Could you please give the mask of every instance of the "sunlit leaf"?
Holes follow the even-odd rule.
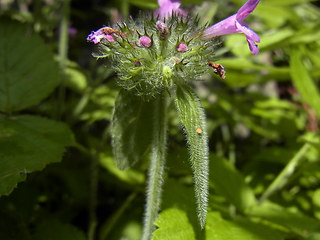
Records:
[[[228,221],[222,218],[218,212],[208,212],[208,222],[206,226],[206,240],[226,240],[230,239],[235,240],[271,240],[269,239],[276,240],[280,240],[284,239],[284,234],[268,226],[259,223],[251,222],[248,220],[240,219],[236,219],[233,221]]]
[[[292,79],[295,86],[301,95],[302,99],[307,103],[316,111],[318,116],[320,116],[320,96],[319,91],[315,83],[308,72],[307,68],[305,67],[303,59],[299,50],[295,49],[294,48],[291,52],[290,66]]]
[[[194,231],[192,226],[188,220],[187,213],[180,209],[176,208],[170,208],[163,211],[159,216],[158,220],[156,221],[156,225],[161,227],[154,232],[152,240],[184,240],[186,239],[191,240],[196,239]]]

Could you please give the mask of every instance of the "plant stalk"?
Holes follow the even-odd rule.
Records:
[[[296,169],[301,163],[306,154],[309,150],[311,146],[310,143],[305,143],[295,155],[288,163],[285,167],[276,178],[269,186],[266,190],[261,197],[259,201],[261,203],[265,200],[271,195],[282,188],[287,184],[289,179],[292,175]]]
[[[64,76],[67,65],[68,57],[68,50],[69,38],[68,31],[69,27],[70,9],[70,4],[71,0],[65,0],[63,1],[62,12],[62,17],[60,25],[60,32],[58,50],[60,68],[61,68],[63,74],[62,76],[62,80],[58,90],[58,99],[57,114],[57,118],[58,120],[61,116],[64,110],[65,94],[65,89]]]
[[[147,193],[146,206],[144,220],[144,227],[142,240],[149,240],[152,238],[152,234],[155,229],[154,221],[156,221],[160,207],[161,201],[161,197],[163,181],[163,177],[165,162],[166,143],[167,137],[167,95],[164,91],[158,99],[154,110],[154,132],[153,134],[152,149],[148,177]]]

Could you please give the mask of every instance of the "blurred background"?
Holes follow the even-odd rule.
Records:
[[[0,240],[81,239],[126,239],[131,240],[140,239],[145,201],[146,171],[148,167],[148,156],[130,170],[119,171],[113,161],[109,129],[113,106],[120,88],[116,84],[117,75],[110,69],[110,59],[97,60],[92,55],[98,48],[86,40],[87,35],[103,26],[111,26],[130,17],[141,18],[140,12],[158,9],[157,0],[116,0],[112,1],[54,0],[0,0],[0,196]],[[320,187],[319,128],[320,106],[319,82],[320,72],[320,1],[304,0],[261,0],[254,12],[245,21],[261,38],[258,56],[251,55],[244,34],[234,34],[222,37],[212,59],[226,67],[227,79],[221,79],[213,74],[205,76],[193,85],[200,98],[207,116],[208,133],[210,140],[210,198],[206,231],[200,231],[197,221],[192,179],[185,139],[174,111],[170,112],[170,123],[166,175],[162,206],[153,239],[207,239],[227,240],[232,239],[273,240],[320,239]],[[246,2],[242,0],[215,0],[209,1],[183,0],[181,8],[200,16],[200,22],[209,26],[235,13]]]

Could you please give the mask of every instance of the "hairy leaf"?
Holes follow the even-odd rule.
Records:
[[[53,59],[53,55],[49,47],[43,43],[42,39],[36,35],[31,35],[25,25],[12,21],[1,19],[0,22],[0,105],[0,111],[7,112],[12,112],[24,109],[38,103],[50,94],[59,83],[59,71],[58,66]]]
[[[125,169],[133,165],[143,157],[150,145],[152,139],[153,127],[153,117],[154,101],[146,102],[142,98],[131,94],[125,90],[121,90],[117,98],[114,109],[111,131],[112,135],[114,156],[117,166],[121,169]]]
[[[181,85],[177,87],[176,94],[176,105],[178,112],[179,118],[182,124],[187,137],[189,150],[190,150],[190,157],[191,165],[193,170],[195,186],[195,191],[198,208],[198,216],[200,221],[200,225],[204,227],[207,209],[208,187],[208,174],[209,170],[208,163],[209,158],[208,155],[208,139],[206,131],[205,115],[200,102],[189,86],[185,85]]]
[[[9,194],[19,182],[25,179],[27,173],[43,169],[49,163],[61,161],[62,156],[66,146],[71,145],[73,142],[72,134],[66,125],[55,121],[39,117],[26,115],[14,117],[6,117],[0,115],[0,195]]]

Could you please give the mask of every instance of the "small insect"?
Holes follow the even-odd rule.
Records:
[[[126,34],[112,28],[108,27],[104,27],[100,29],[101,32],[107,35],[110,35],[115,34],[121,36],[127,35]]]
[[[224,65],[219,64],[216,64],[210,61],[208,64],[208,65],[214,69],[214,73],[218,75],[223,79],[225,79],[226,75],[225,76],[226,72],[223,66]]]
[[[203,132],[201,128],[197,128],[196,132],[199,134],[201,134]]]

